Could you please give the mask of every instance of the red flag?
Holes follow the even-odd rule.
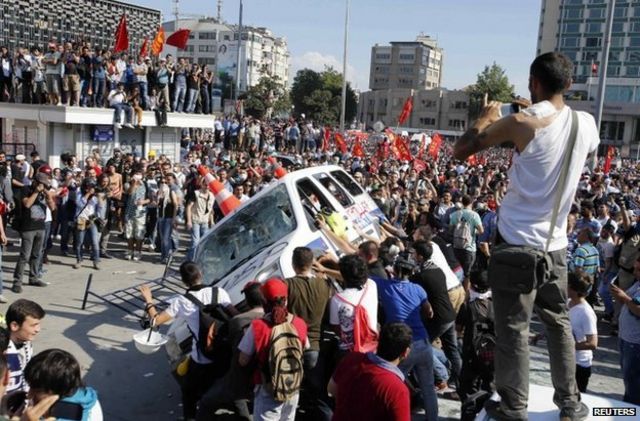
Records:
[[[364,158],[365,154],[361,144],[360,139],[356,137],[352,150],[352,155],[356,157],[363,158]]]
[[[468,157],[467,161],[470,167],[471,166],[476,166],[478,163],[477,159],[475,154]]]
[[[163,49],[163,48],[165,41],[165,33],[164,28],[160,26],[156,35],[152,43],[151,50],[151,51],[154,56],[159,56]]]
[[[415,159],[413,162],[413,169],[414,169],[419,173],[426,170],[427,168],[427,164],[423,161],[419,159]]]
[[[331,131],[329,126],[327,126],[326,128],[325,126],[323,141],[322,150],[323,152],[327,152],[329,147],[329,143],[331,135]]]
[[[612,146],[608,146],[604,165],[603,170],[606,175],[610,172],[612,160],[615,155],[615,148]]]
[[[396,137],[394,142],[393,149],[396,156],[399,160],[410,161],[412,160],[411,154],[407,146],[402,137]]]
[[[410,97],[405,101],[401,114],[398,118],[398,123],[399,125],[404,123],[409,117],[412,111],[413,105],[413,99],[414,98]]]
[[[439,151],[442,141],[442,139],[439,133],[434,133],[432,137],[432,140],[429,146],[428,152],[431,157],[435,160],[437,160]]]
[[[142,45],[140,51],[139,56],[142,57],[146,57],[148,54],[148,39],[149,38],[145,37]]]
[[[379,164],[378,160],[374,155],[371,159],[369,168],[369,172],[372,173],[377,173],[378,171]]]
[[[592,63],[591,68],[592,76],[597,76],[598,70],[598,64],[596,63]]]
[[[189,38],[190,33],[191,31],[187,29],[179,29],[166,39],[166,44],[171,45],[183,50],[186,48]]]
[[[344,138],[343,134],[339,133],[335,133],[334,137],[336,146],[342,153],[346,153],[347,151],[347,145]]]
[[[115,53],[128,50],[129,46],[128,33],[126,22],[126,14],[123,13],[117,26],[115,36],[115,41],[113,51]]]

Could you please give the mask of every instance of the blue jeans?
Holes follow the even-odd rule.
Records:
[[[104,103],[105,87],[106,82],[105,79],[95,78],[93,80],[93,87],[94,101],[95,107],[102,108],[104,107]]]
[[[91,85],[91,79],[81,79],[80,82],[81,87],[80,106],[84,106],[85,107],[89,105],[90,100],[89,89]]]
[[[189,89],[188,92],[188,98],[187,102],[186,111],[188,113],[194,113],[198,96],[198,89]]]
[[[164,259],[168,258],[170,256],[172,249],[172,238],[173,222],[173,218],[160,218],[158,221],[158,233],[160,237],[161,247],[161,258]]]
[[[300,407],[305,408],[305,413],[310,419],[318,421],[330,421],[332,417],[333,413],[330,407],[325,401],[326,395],[326,383],[324,383],[324,373],[326,368],[324,362],[324,358],[320,358],[320,352],[316,350],[306,350],[304,353],[304,374],[300,399]]]
[[[78,263],[82,262],[83,258],[82,253],[83,255],[82,249],[85,239],[85,237],[88,233],[89,238],[92,248],[92,252],[94,264],[98,264],[100,260],[99,253],[100,249],[99,244],[99,234],[97,228],[95,224],[91,224],[88,228],[84,230],[76,230],[76,258]]]
[[[609,291],[609,286],[612,279],[616,276],[616,272],[605,272],[601,277],[599,286],[598,287],[598,292],[603,301],[606,314],[610,315],[614,315],[614,306],[613,301],[611,295]]]
[[[140,92],[141,104],[143,110],[147,110],[148,108],[149,101],[148,90],[148,83],[146,82],[138,82]]]
[[[440,349],[436,348],[433,348],[434,375],[436,383],[443,382],[447,382],[449,378],[449,374],[448,367],[449,363],[444,352]]]
[[[635,344],[619,338],[620,360],[625,390],[623,401],[637,405],[640,405],[640,344]]]
[[[111,108],[115,109],[115,123],[121,123],[121,113],[124,109],[126,123],[131,124],[132,122],[132,108],[129,104],[123,103],[112,104]]]
[[[188,252],[187,256],[187,260],[194,260],[196,247],[201,237],[205,236],[209,230],[208,223],[202,224],[193,223],[191,231],[191,245]]]
[[[185,97],[187,89],[186,84],[182,85],[176,84],[175,87],[173,107],[174,112],[182,112],[184,108]]]
[[[428,339],[413,341],[410,352],[407,358],[399,363],[399,367],[406,376],[409,372],[413,370],[420,384],[420,388],[423,399],[423,403],[425,411],[425,419],[428,421],[438,421],[438,404],[434,384],[433,349]]]

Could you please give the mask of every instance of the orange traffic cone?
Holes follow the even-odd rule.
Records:
[[[216,202],[217,202],[224,216],[230,213],[235,209],[240,206],[240,202],[232,193],[228,191],[220,181],[216,180],[206,167],[201,164],[198,168],[198,172],[203,176],[207,183],[210,191],[214,194]]]
[[[279,179],[285,176],[288,172],[279,164],[275,158],[271,156],[267,158],[270,163],[274,166],[274,175]]]

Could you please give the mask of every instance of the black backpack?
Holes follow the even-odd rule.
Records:
[[[188,291],[184,296],[199,308],[199,329],[198,336],[191,332],[196,343],[198,352],[204,357],[214,361],[217,366],[221,366],[228,367],[231,359],[232,349],[229,332],[229,322],[230,317],[226,312],[223,306],[217,303],[219,288],[212,286],[212,299],[211,304],[204,304]]]
[[[486,369],[493,370],[496,339],[494,327],[494,320],[492,303],[490,299],[485,299],[469,304],[471,315],[473,322],[473,338],[472,345],[474,361],[478,366]]]

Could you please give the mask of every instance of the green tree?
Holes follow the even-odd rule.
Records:
[[[270,75],[266,72],[261,72],[262,75],[257,84],[249,88],[246,93],[244,107],[247,114],[260,119],[266,116],[270,117],[275,110],[275,106],[279,99],[286,96],[284,86],[279,77]]]
[[[291,90],[290,96],[296,115],[305,114],[309,118],[321,124],[335,124],[339,121],[341,109],[341,100],[343,79],[341,74],[331,67],[327,67],[323,72],[318,72],[308,69],[301,69],[295,76]],[[347,95],[345,119],[348,122],[352,121],[357,111],[357,101],[356,94],[347,82]]]
[[[489,101],[511,102],[514,97],[514,86],[510,83],[505,71],[502,67],[494,62],[491,66],[485,66],[484,70],[477,75],[477,80],[475,84],[468,87],[467,90],[470,96],[470,117],[474,118],[478,116],[481,109],[485,94],[487,94]]]

